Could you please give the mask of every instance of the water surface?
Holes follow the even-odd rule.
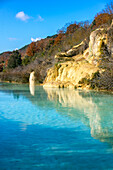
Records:
[[[28,169],[32,170],[39,169],[56,169],[54,170],[61,169],[69,170],[74,169],[113,169],[113,95],[108,93],[96,92],[87,92],[74,90],[49,88],[43,89],[43,87],[38,86],[34,88],[27,85],[16,85],[0,83],[0,88],[0,169],[9,169],[13,170],[18,169]]]

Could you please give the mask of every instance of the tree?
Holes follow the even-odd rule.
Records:
[[[8,68],[14,68],[22,64],[21,54],[16,50],[15,52],[14,50],[8,61]]]
[[[37,43],[33,42],[28,46],[26,53],[27,55],[32,57],[33,55],[34,57],[34,53],[35,54],[37,50],[36,48],[36,44]]]
[[[25,56],[23,60],[22,59],[22,64],[23,66],[27,65],[32,61],[32,57],[30,56]]]
[[[94,21],[92,23],[93,28],[95,28],[99,27],[99,26],[104,24],[112,22],[111,21],[111,15],[107,13],[98,13],[95,17]]]
[[[4,71],[3,70],[3,66],[4,66],[2,62],[0,65],[0,72]]]
[[[113,19],[113,2],[111,1],[110,3],[106,5],[105,9],[102,11],[105,13],[107,13],[111,15]]]
[[[66,33],[69,34],[70,34],[76,31],[79,27],[79,25],[75,22],[74,24],[70,24],[67,28],[67,29]]]
[[[63,31],[61,30],[58,31],[58,36],[56,37],[54,41],[54,45],[56,45],[60,43],[64,35],[65,35]]]

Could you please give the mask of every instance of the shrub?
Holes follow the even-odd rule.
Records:
[[[13,52],[8,61],[8,68],[14,68],[22,64],[21,55],[18,51],[13,51]]]

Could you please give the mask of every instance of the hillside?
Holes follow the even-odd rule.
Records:
[[[113,18],[113,11],[112,6],[113,8],[112,2],[101,12],[96,15],[92,23],[87,22],[89,21],[79,22],[75,22],[67,24],[54,35],[52,36],[47,36],[46,38],[36,42],[32,42],[31,44],[26,45],[22,48],[18,50],[18,52],[13,51],[11,52],[7,52],[0,54],[0,80],[5,81],[23,83],[28,83],[31,71],[35,70],[36,83],[43,83],[47,84],[48,83],[53,84],[57,82],[57,84],[63,87],[67,86],[82,87],[86,84],[95,88],[100,88],[101,85],[95,85],[95,83],[98,84],[98,74],[102,73],[103,77],[106,73],[109,78],[109,88],[102,78],[101,80],[105,85],[102,84],[103,89],[111,89],[112,85],[112,41],[112,33],[110,25]],[[64,79],[68,82],[66,86],[62,83]],[[17,57],[21,56],[21,60]],[[106,68],[106,72],[102,71]],[[62,74],[63,71],[66,75]],[[76,76],[74,75],[78,75],[78,79]],[[81,70],[77,69],[80,67]],[[66,76],[68,75],[69,79]]]
[[[59,53],[54,57],[57,59],[58,63],[54,66],[48,70],[46,79],[45,79],[44,83],[44,87],[60,87],[60,88],[64,87],[71,88],[75,88],[103,90],[113,90],[113,40],[111,35],[113,35],[113,21],[111,25],[112,26],[108,27],[103,26],[97,29],[90,34],[90,39],[89,43],[85,40],[80,43],[69,50],[63,53]]]
[[[37,79],[37,82],[41,82],[42,83],[46,75],[46,73],[47,69],[51,67],[55,64],[55,60],[54,57],[56,53],[70,49],[73,45],[77,44],[83,40],[84,40],[84,38],[88,37],[90,31],[90,27],[88,24],[86,27],[86,22],[82,23],[76,23],[72,24],[67,27],[65,33],[63,30],[64,28],[60,30],[59,30],[58,34],[52,35],[54,36],[49,36],[46,38],[36,42],[32,42],[32,43],[20,49],[19,52],[21,55],[22,60],[22,64],[19,66],[15,68],[8,68],[8,66],[7,66],[10,56],[11,55],[7,55],[6,58],[6,60],[4,60],[4,64],[3,69],[0,75],[1,81],[8,81],[12,82],[12,81],[25,83],[28,82],[30,72],[33,70],[35,70],[36,75]],[[0,59],[1,58],[7,53],[4,53],[0,55]],[[10,52],[10,54],[13,54],[15,52]]]

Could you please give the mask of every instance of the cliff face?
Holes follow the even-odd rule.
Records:
[[[81,87],[82,81],[87,81],[93,77],[94,73],[96,73],[99,69],[86,62],[82,62],[78,63],[74,62],[64,62],[66,63],[57,64],[59,65],[55,66],[48,71],[44,86],[61,87],[65,87],[72,88]],[[87,87],[89,87],[88,84]]]
[[[111,25],[108,29],[107,27],[99,28],[92,32],[90,36],[90,40],[85,40],[78,45],[73,47],[73,48],[64,53],[60,53],[54,56],[57,61],[57,63],[53,67],[48,70],[47,75],[47,76],[44,82],[44,86],[55,87],[84,88],[85,88],[112,89],[113,87],[113,37],[112,39],[113,31],[113,24],[111,24]]]
[[[90,36],[89,49],[89,59],[88,57],[89,62],[91,62],[96,65],[97,63],[97,65],[104,61],[106,58],[108,62],[109,62],[113,54],[113,41],[112,37],[113,33],[113,25],[111,24],[112,25],[108,28],[100,28],[92,32]]]

